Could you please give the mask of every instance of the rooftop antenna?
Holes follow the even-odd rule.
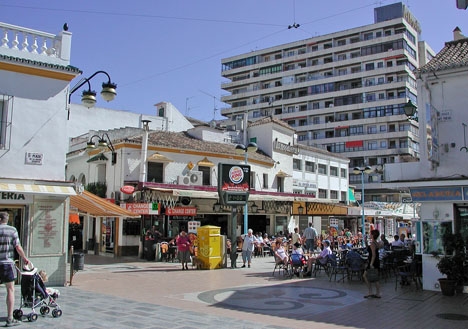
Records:
[[[185,115],[188,116],[189,114],[190,107],[189,109],[188,105],[188,101],[191,99],[195,97],[196,96],[192,96],[190,97],[186,97],[185,108]]]
[[[213,97],[213,120],[215,120],[216,112],[217,111],[219,110],[216,107],[216,103],[217,97],[206,92],[201,90],[198,90],[208,96]],[[219,99],[218,100],[219,102]]]

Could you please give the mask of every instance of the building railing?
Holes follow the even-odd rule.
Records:
[[[57,35],[0,22],[0,53],[7,55],[37,60],[47,62],[59,63],[65,65],[69,64],[71,45],[71,33],[64,31]]]

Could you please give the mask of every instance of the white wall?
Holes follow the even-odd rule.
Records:
[[[66,131],[66,127],[63,123],[66,119],[66,111],[64,110],[65,94],[66,93],[62,92],[57,95],[52,97],[47,100],[34,100],[15,97],[13,105],[12,116],[11,141],[9,149],[1,152],[0,163],[2,177],[27,179],[64,180],[65,174],[65,155],[68,149],[68,144]],[[43,155],[43,160],[42,165],[31,165],[25,164],[25,157],[27,152],[35,152]]]

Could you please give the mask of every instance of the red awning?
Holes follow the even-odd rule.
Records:
[[[345,143],[345,147],[348,148],[363,147],[363,141],[361,140],[357,141],[349,141]]]

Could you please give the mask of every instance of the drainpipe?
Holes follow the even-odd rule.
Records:
[[[142,188],[147,179],[147,162],[148,144],[149,126],[150,120],[141,120],[143,127],[144,132],[142,140],[141,158],[140,165],[140,169],[139,184]],[[139,247],[138,256],[140,259],[143,258],[143,242],[144,244],[142,233],[140,233],[141,235],[139,243]],[[145,220],[141,219],[141,227],[143,228],[144,221]]]

